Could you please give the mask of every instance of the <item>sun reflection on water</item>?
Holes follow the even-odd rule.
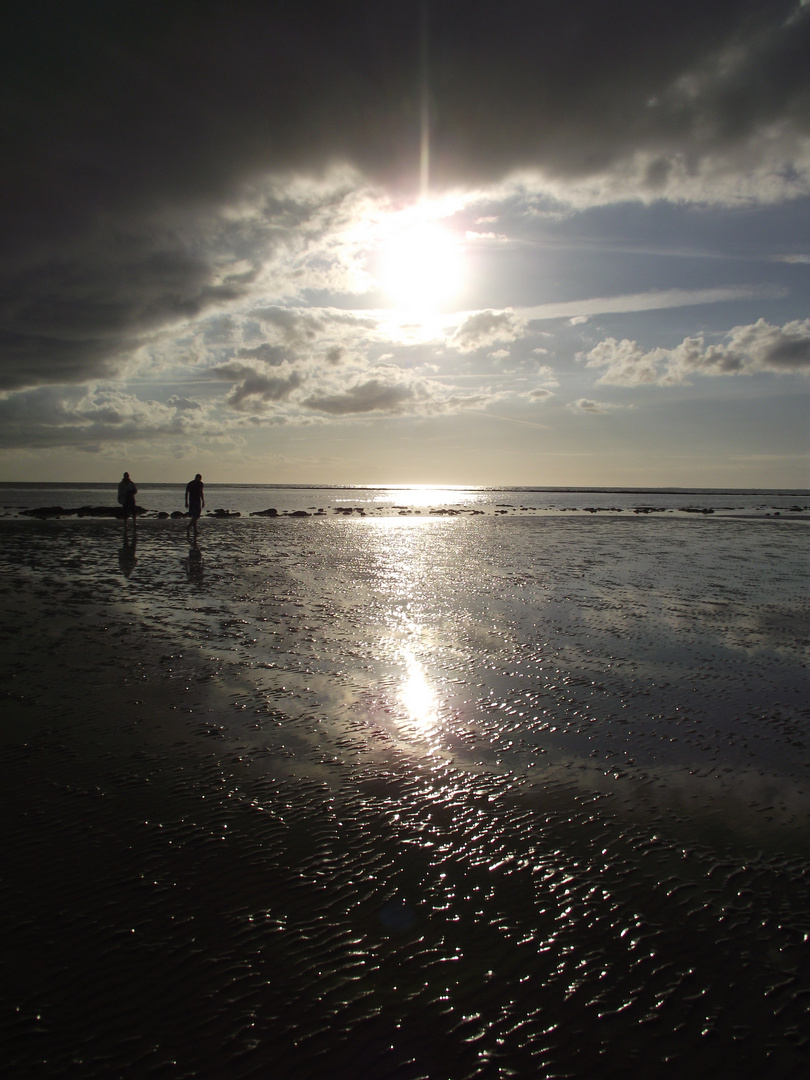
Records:
[[[407,649],[404,653],[406,668],[406,677],[401,690],[400,696],[412,722],[425,730],[431,729],[437,722],[437,705],[435,695],[426,678],[423,666],[411,650]]]
[[[442,701],[435,676],[436,646],[432,621],[423,618],[426,606],[434,604],[437,596],[446,598],[449,589],[448,568],[443,560],[436,561],[436,532],[452,524],[446,520],[418,518],[370,519],[364,533],[366,557],[365,563],[373,585],[378,614],[385,627],[381,662],[384,666],[388,700],[398,735],[417,747],[428,741],[432,754],[443,739]]]

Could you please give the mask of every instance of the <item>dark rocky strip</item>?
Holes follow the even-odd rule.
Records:
[[[123,520],[124,512],[122,506],[85,506],[77,508],[64,508],[60,506],[52,506],[27,509],[20,511],[22,516],[36,517],[40,519],[75,516],[82,517],[117,518]],[[144,507],[136,506],[135,511],[138,516],[149,513]]]
[[[486,516],[486,511],[475,508],[439,506],[425,509],[401,506],[364,508],[335,506],[331,508],[333,514],[344,517],[395,514],[401,516],[420,515],[453,517],[462,516]],[[123,518],[123,509],[119,506],[84,506],[76,508],[66,508],[59,505],[19,510],[20,515],[40,519],[72,517]],[[491,513],[495,516],[538,513],[541,509],[563,513],[614,514],[625,513],[624,508],[615,506],[556,507],[514,507],[498,504]],[[642,515],[672,513],[710,516],[717,511],[734,512],[743,508],[728,506],[716,507],[702,507],[684,506],[676,508],[643,505],[627,508],[627,512]],[[281,511],[271,507],[260,511],[252,511],[249,516],[274,518],[279,517],[303,518],[328,516],[324,508],[307,510]],[[801,515],[810,509],[810,505],[802,506],[798,504],[780,509],[773,507],[764,513],[764,517],[780,517],[783,512],[790,516]],[[206,518],[226,519],[241,518],[242,512],[221,508],[205,513]],[[162,520],[190,517],[187,511],[176,510],[172,512],[160,511],[155,515]],[[154,512],[137,505],[136,513],[139,518]]]

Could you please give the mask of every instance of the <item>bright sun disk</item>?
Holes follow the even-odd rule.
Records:
[[[403,226],[392,232],[384,244],[380,260],[379,275],[382,286],[390,298],[398,307],[416,312],[437,310],[447,304],[459,292],[462,276],[462,255],[458,242],[449,231],[433,221],[420,220]]]

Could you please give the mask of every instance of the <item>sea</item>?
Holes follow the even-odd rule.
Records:
[[[196,544],[183,518],[183,485],[142,484],[138,524],[71,511],[115,505],[115,485],[0,485],[0,801],[5,846],[0,888],[0,1052],[9,1076],[267,1078],[277,1080],[760,1079],[810,1076],[810,492],[765,490],[343,487],[208,485]]]
[[[416,485],[338,485],[205,484],[207,514],[217,511],[248,516],[273,508],[281,514],[302,511],[327,513],[351,511],[372,514],[428,513],[442,511],[493,513],[499,511],[526,514],[617,512],[681,512],[708,511],[730,514],[810,511],[810,489],[754,489],[582,487],[496,487]],[[65,483],[61,484],[0,482],[0,513],[11,514],[40,507],[74,508],[116,505],[117,481],[113,483]],[[144,483],[139,485],[138,503],[146,512],[169,513],[184,509],[184,484]]]

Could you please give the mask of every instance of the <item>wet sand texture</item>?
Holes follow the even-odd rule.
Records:
[[[181,531],[144,521],[135,553],[123,551],[119,524],[101,521],[3,523],[0,558],[4,643],[0,660],[3,859],[0,906],[4,943],[0,1003],[0,1041],[9,1076],[406,1079],[522,1077],[805,1077],[810,1026],[806,532],[774,523],[566,518],[525,520],[360,521],[207,523],[199,560],[191,559]]]

